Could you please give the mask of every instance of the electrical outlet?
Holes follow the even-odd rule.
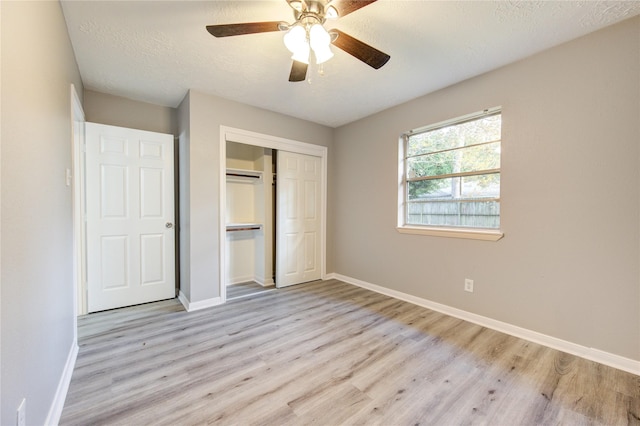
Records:
[[[23,398],[17,410],[16,425],[19,426],[26,426],[26,398]]]
[[[474,281],[471,279],[465,279],[464,286],[464,290],[468,292],[473,292],[474,290]]]

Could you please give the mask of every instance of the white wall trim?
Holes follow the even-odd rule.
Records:
[[[470,239],[486,241],[499,241],[504,235],[504,233],[492,230],[477,230],[466,228],[454,229],[456,228],[440,228],[424,226],[417,226],[403,225],[396,228],[398,232],[405,234],[423,235],[430,236],[456,238]]]
[[[240,143],[274,149],[281,150],[319,157],[325,156],[327,151],[327,147],[269,135],[254,132],[225,126],[221,126],[221,133],[225,138],[220,140]]]
[[[51,405],[44,424],[53,426],[58,425],[61,416],[68,391],[72,376],[72,375],[76,362],[79,349],[76,339],[73,340],[68,356]]]
[[[275,286],[275,282],[272,277],[264,280],[256,280],[257,283],[264,287],[270,287]]]
[[[86,286],[86,262],[85,231],[84,188],[84,154],[85,132],[84,128],[85,116],[82,104],[75,87],[72,83],[70,89],[71,128],[72,162],[72,188],[73,232],[74,288],[74,318],[87,313]],[[74,330],[77,330],[77,321],[74,319]],[[77,331],[74,331],[74,337],[77,342]]]
[[[258,282],[256,276],[254,275],[244,275],[246,276],[241,276],[237,277],[229,278],[227,282],[226,283],[227,286],[241,284],[241,283],[245,283],[250,281],[254,281]]]
[[[382,294],[442,313],[460,319],[507,334],[583,358],[640,376],[640,361],[634,360],[593,348],[587,347],[503,322],[425,299],[339,274],[333,273],[327,275],[326,279],[335,279]]]
[[[217,297],[195,302],[190,302],[184,293],[180,290],[178,297],[179,300],[182,304],[187,312],[191,312],[219,305],[223,303],[222,297]]]

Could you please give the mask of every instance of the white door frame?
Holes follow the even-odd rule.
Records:
[[[74,85],[70,84],[71,113],[72,176],[73,240],[74,272],[73,276],[74,286],[74,318],[87,313],[86,288],[85,224],[84,193],[84,148],[85,134],[84,127],[85,117],[82,105]],[[77,333],[77,324],[74,324],[74,333]]]
[[[219,292],[222,303],[226,303],[226,239],[226,142],[233,142],[313,156],[321,158],[321,230],[320,253],[321,275],[323,280],[326,275],[326,241],[327,219],[327,161],[328,151],[327,147],[239,129],[220,125],[219,189],[218,209],[219,213]]]

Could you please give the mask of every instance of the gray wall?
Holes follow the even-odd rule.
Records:
[[[78,93],[82,97],[82,85],[59,2],[13,2],[1,1],[0,5],[1,15],[2,86],[1,99],[1,250],[1,407],[0,424],[7,425],[15,424],[16,410],[21,399],[27,397],[26,423],[33,425],[44,424],[74,340],[72,192],[65,184],[65,169],[72,167],[70,100],[70,83],[74,84]]]
[[[188,129],[180,128],[181,171],[180,176],[181,194],[189,194],[189,204],[181,204],[181,237],[187,245],[190,256],[181,262],[181,288],[191,303],[219,297],[219,266],[218,262],[219,232],[218,226],[220,125],[222,125],[284,138],[330,147],[332,140],[332,129],[328,127],[209,95],[191,90],[179,108],[180,123],[182,127],[188,120]],[[188,118],[185,108],[189,109]],[[332,229],[328,229],[329,236]]]
[[[634,18],[532,57],[337,129],[331,157],[334,184],[330,188],[330,211],[334,226],[331,234],[334,272],[583,345],[640,361],[640,287],[639,283],[640,167],[640,18]],[[502,199],[502,228],[506,236],[497,243],[401,234],[396,231],[398,137],[403,131],[499,105],[503,107]],[[475,279],[475,292],[471,294],[463,291],[464,278]]]
[[[130,128],[177,135],[178,128],[176,108],[165,107],[89,90],[84,90],[83,107],[87,121],[98,123]]]

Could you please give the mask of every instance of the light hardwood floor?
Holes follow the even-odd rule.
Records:
[[[118,424],[123,425],[193,425],[210,424],[233,425],[342,425],[437,425],[464,424],[517,425],[640,424],[640,378],[633,375],[337,281],[333,280],[301,285],[236,300],[217,307],[188,313],[174,300],[88,315],[79,319],[80,349],[60,425]]]
[[[248,281],[250,282],[246,282],[227,286],[227,300],[229,300],[246,297],[252,295],[268,291],[272,291],[276,289],[276,286],[271,286],[265,287],[253,281]]]

